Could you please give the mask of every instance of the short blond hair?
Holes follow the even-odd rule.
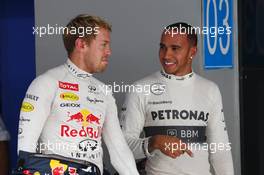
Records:
[[[64,45],[66,50],[67,50],[68,55],[70,55],[74,49],[75,45],[75,42],[77,38],[82,38],[86,41],[88,45],[91,43],[91,40],[96,38],[96,34],[93,32],[87,34],[86,32],[82,37],[79,32],[73,33],[69,32],[70,29],[74,28],[76,29],[83,28],[87,29],[88,28],[95,29],[96,27],[101,28],[103,28],[111,32],[112,31],[111,26],[111,25],[101,18],[97,16],[95,16],[84,14],[80,14],[71,20],[64,29],[63,38]]]

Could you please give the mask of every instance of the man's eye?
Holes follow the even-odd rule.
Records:
[[[180,47],[175,46],[177,47],[172,47],[170,48],[174,51],[176,51],[180,49]]]

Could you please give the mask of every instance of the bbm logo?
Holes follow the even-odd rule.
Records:
[[[168,129],[167,131],[167,135],[170,136],[177,136],[177,130],[175,129]]]

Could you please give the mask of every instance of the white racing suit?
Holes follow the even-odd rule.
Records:
[[[201,77],[194,73],[189,74],[181,77],[167,74],[163,71],[159,71],[139,81],[134,84],[138,89],[128,94],[124,106],[123,106],[120,120],[125,137],[136,159],[147,158],[146,167],[146,171],[148,175],[209,175],[213,174],[220,175],[234,175],[232,158],[231,153],[231,145],[229,142],[223,114],[221,95],[217,85],[212,82]],[[191,157],[186,153],[174,159],[167,156],[158,150],[150,154],[148,151],[148,141],[149,137],[157,134],[175,136],[179,138],[184,142],[188,144],[189,149],[194,153],[194,157]],[[168,149],[172,151],[176,149],[175,145],[163,145]],[[140,135],[143,130],[145,135],[142,138]],[[147,92],[146,87],[150,87]]]
[[[19,127],[18,146],[18,150],[34,153],[39,152],[43,154],[54,154],[77,160],[82,160],[90,162],[98,166],[103,173],[103,152],[101,144],[101,139],[103,138],[110,154],[111,163],[118,172],[122,175],[134,175],[138,174],[133,156],[125,140],[120,127],[117,115],[117,111],[115,101],[111,93],[105,89],[105,85],[86,72],[81,70],[68,59],[65,64],[50,70],[36,78],[31,84],[26,93],[21,109]]]

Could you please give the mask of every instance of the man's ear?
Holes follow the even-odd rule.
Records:
[[[190,54],[191,52],[190,58],[196,57],[195,56],[197,52],[197,46],[193,46],[192,48],[191,46]]]
[[[87,45],[86,41],[85,41],[81,38],[77,38],[75,41],[75,48],[78,50],[85,49],[83,48],[87,47]]]

